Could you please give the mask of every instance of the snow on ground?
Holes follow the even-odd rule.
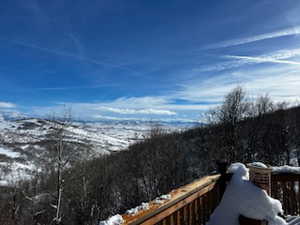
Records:
[[[104,221],[100,221],[99,224],[100,225],[122,225],[120,224],[124,223],[124,221],[121,215],[117,214],[118,215],[115,215]]]
[[[26,180],[31,179],[32,175],[31,177],[32,172],[36,170],[36,167],[32,164],[26,164],[15,162],[12,163],[0,162],[0,166],[3,167],[5,167],[8,171],[5,173],[0,174],[0,186],[7,186],[15,184],[18,181],[22,180]]]
[[[16,158],[20,157],[20,154],[18,152],[14,152],[8,149],[3,149],[5,148],[0,147],[0,154],[5,155],[8,157],[12,158]]]
[[[219,205],[213,213],[210,218],[208,225],[239,225],[239,216],[242,215],[249,218],[260,220],[267,220],[269,223],[269,225],[286,225],[286,222],[277,214],[283,214],[281,203],[279,201],[268,196],[266,192],[249,181],[249,172],[245,165],[240,163],[235,163],[230,166],[229,171],[233,173],[232,178],[228,185],[221,201]]]
[[[29,118],[14,120],[5,120],[0,114],[0,139],[3,143],[0,149],[0,154],[5,155],[0,162],[0,185],[12,181],[9,177],[25,177],[16,175],[21,173],[30,175],[33,172],[25,166],[32,164],[35,166],[31,169],[38,169],[40,158],[48,154],[43,154],[47,149],[47,134],[59,126],[59,124],[49,120],[33,118]],[[152,127],[151,123],[125,122],[112,121],[110,122],[105,121],[96,123],[92,122],[88,123],[79,122],[75,122],[65,128],[65,140],[75,145],[77,144],[82,147],[91,147],[93,151],[88,154],[94,156],[107,154],[125,149],[131,144],[142,139],[149,134]],[[165,128],[171,131],[183,129],[181,125],[165,125],[161,128]],[[18,163],[23,162],[23,167],[18,164],[10,164],[13,162]]]

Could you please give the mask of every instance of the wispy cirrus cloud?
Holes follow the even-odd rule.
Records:
[[[110,84],[106,83],[108,84],[93,85],[87,86],[68,86],[62,87],[64,86],[58,87],[43,87],[34,89],[34,90],[47,91],[56,91],[73,90],[90,89],[95,89],[105,87],[119,86],[116,84]]]
[[[81,54],[82,50],[81,49],[79,54],[69,52],[64,50],[56,49],[52,49],[23,41],[15,40],[5,40],[15,45],[22,46],[24,47],[33,49],[48,53],[53,54],[60,56],[63,56],[75,59],[75,60],[101,66],[112,68],[117,68],[128,71],[129,72],[133,75],[136,75],[140,73],[128,67],[127,64],[121,63],[112,63],[107,61],[95,59],[94,59]],[[79,41],[73,38],[75,37],[71,35],[70,37],[72,41],[76,40],[75,44],[76,44],[77,47],[79,45]],[[82,49],[82,46],[79,48]]]
[[[186,83],[181,85],[181,89],[177,93],[177,98],[192,102],[204,101],[211,102],[221,102],[227,93],[238,85],[243,86],[251,96],[256,96],[268,93],[275,101],[295,101],[300,98],[300,69],[298,64],[282,64],[271,67],[263,67],[248,69],[241,69],[234,72],[224,72],[220,75],[211,77],[204,80],[202,79],[195,79]]]
[[[0,108],[6,108],[7,109],[16,108],[16,105],[14,103],[8,102],[0,102]]]
[[[78,102],[58,103],[51,106],[43,107],[34,107],[32,110],[34,114],[39,116],[62,115],[65,109],[70,109],[75,119],[79,118],[95,120],[96,119],[108,119],[133,120],[137,119],[140,120],[183,121],[197,121],[200,117],[200,113],[214,106],[213,104],[199,103],[187,104],[178,104],[173,96],[145,96],[143,97],[122,97],[114,100],[102,102]]]
[[[285,49],[277,51],[276,51],[266,54],[256,56],[234,55],[223,55],[218,57],[219,61],[221,59],[225,59],[228,61],[214,63],[214,64],[202,66],[198,68],[193,68],[192,71],[197,72],[213,72],[227,70],[236,68],[241,67],[245,65],[248,65],[262,63],[267,63],[265,62],[282,64],[299,65],[300,63],[300,62],[290,59],[292,58],[300,56],[300,48],[295,48],[297,49]]]
[[[150,114],[155,115],[176,115],[176,112],[168,110],[160,109],[155,109],[151,108],[145,109],[136,109],[120,108],[104,107],[100,108],[102,107],[98,108],[107,111],[109,111],[115,113],[129,115],[139,114],[148,115]]]
[[[234,46],[246,44],[259,41],[276,38],[287,36],[296,35],[300,34],[300,26],[293,26],[295,27],[285,28],[287,29],[278,30],[273,32],[256,35],[249,37],[244,38],[236,39],[225,41],[215,44],[210,45],[205,49],[222,48]]]
[[[136,121],[153,122],[158,122],[156,123],[165,122],[178,122],[193,123],[201,121],[198,119],[199,120],[184,118],[171,118],[157,119],[153,119],[149,120],[149,118],[145,117],[144,118],[138,117],[127,117],[119,118],[121,117],[104,116],[100,114],[96,115],[94,115],[93,118],[97,120],[104,120],[121,121]]]
[[[228,55],[227,58],[237,59],[239,60],[243,60],[246,64],[247,62],[260,63],[267,63],[265,62],[274,63],[286,64],[295,65],[300,65],[300,62],[293,61],[287,60],[277,59],[274,57],[264,57],[242,56],[232,55]]]

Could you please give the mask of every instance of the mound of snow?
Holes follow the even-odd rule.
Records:
[[[124,221],[121,215],[117,214],[118,215],[115,215],[104,221],[100,221],[99,224],[100,225],[120,225],[124,223]]]
[[[161,204],[165,202],[166,201],[171,199],[171,195],[169,194],[165,194],[167,195],[161,195],[161,196],[156,198],[154,201],[155,204]]]
[[[284,166],[276,167],[272,167],[272,172],[273,174],[288,173],[300,174],[300,167],[296,167],[285,165]]]
[[[253,183],[249,181],[249,172],[245,165],[240,163],[235,163],[230,166],[229,171],[233,173],[232,179],[231,180],[227,187],[220,204],[213,213],[210,218],[208,225],[239,225],[239,216],[242,215],[249,218],[260,220],[265,220],[269,222],[269,225],[286,225],[286,222],[281,218],[277,215],[283,213],[282,207],[279,201],[268,196],[266,192],[253,184]]]
[[[127,214],[134,215],[138,213],[140,211],[144,210],[148,210],[149,208],[149,203],[144,203],[144,201],[141,205],[134,208],[130,209],[126,211]]]
[[[269,167],[264,164],[265,163],[258,162],[251,162],[253,163],[249,163],[248,165],[253,167],[262,168],[267,168]]]

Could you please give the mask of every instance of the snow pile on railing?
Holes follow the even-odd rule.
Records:
[[[124,223],[124,221],[121,215],[117,214],[118,215],[115,215],[104,221],[100,221],[99,224],[100,225],[120,225]]]
[[[155,204],[161,204],[165,202],[166,200],[170,200],[171,199],[171,195],[169,194],[165,194],[167,195],[162,195],[159,197],[157,197],[154,201]]]
[[[276,167],[272,167],[272,173],[274,174],[289,173],[296,174],[300,174],[300,167],[297,167],[285,165],[284,166]]]
[[[118,214],[117,214],[104,221],[100,221],[99,224],[100,225],[120,225],[124,223],[125,222],[122,216]],[[143,202],[142,204],[134,208],[127,210],[126,213],[128,215],[135,215],[141,212],[141,211],[145,211],[150,209],[150,205],[149,203],[145,203]],[[158,197],[154,200],[153,201],[154,204],[161,204],[171,199],[171,195],[169,194],[165,194],[167,195],[162,195]]]
[[[294,174],[300,174],[300,167],[284,165],[285,166],[272,167],[272,173],[275,174],[289,173]],[[260,162],[254,162],[249,164],[247,165],[249,165],[260,168],[269,168],[266,165]]]
[[[253,184],[253,183],[249,181],[249,172],[245,165],[240,163],[235,163],[230,166],[229,170],[233,175],[231,180],[227,187],[221,202],[211,216],[208,225],[239,225],[239,216],[242,215],[246,217],[258,220],[265,220],[269,222],[269,225],[286,225],[286,223],[283,219],[278,216],[278,214],[283,214],[281,203],[279,201],[268,196],[266,192]]]
[[[247,165],[259,168],[267,168],[269,167],[264,164],[265,163],[259,162],[254,162],[247,164]]]
[[[144,210],[148,210],[149,208],[149,203],[144,203],[144,201],[141,205],[134,208],[130,209],[126,211],[127,214],[134,215],[138,213],[140,211]]]

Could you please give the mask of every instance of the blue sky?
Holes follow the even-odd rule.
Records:
[[[51,1],[25,0],[2,0],[0,8],[0,111],[22,112],[31,115],[45,116],[62,111],[64,107],[71,108],[74,118],[87,119],[147,119],[178,120],[187,121],[200,119],[202,112],[219,104],[226,93],[237,85],[243,86],[252,98],[268,93],[274,100],[296,102],[300,95],[300,1],[294,0],[234,0],[230,1],[168,0],[161,1],[131,0],[103,0],[75,1],[55,0]]]

